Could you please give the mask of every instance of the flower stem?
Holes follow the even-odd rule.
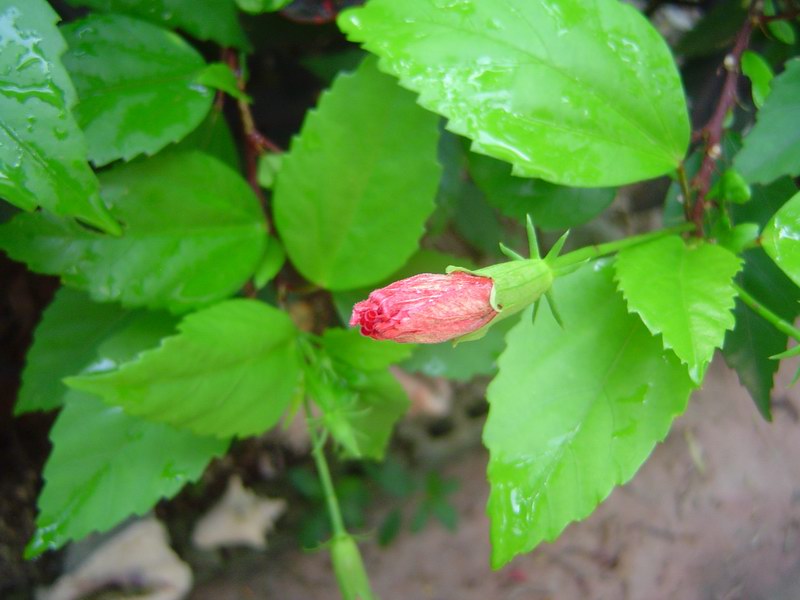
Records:
[[[684,223],[677,226],[601,244],[585,247],[566,254],[556,259],[553,264],[555,271],[604,256],[634,246],[663,237],[693,230],[695,227],[693,223]]]
[[[347,534],[343,520],[327,462],[324,452],[324,440],[318,434],[310,416],[311,412],[310,402],[307,399],[305,403],[306,415],[306,421],[311,441],[311,451],[322,487],[325,498],[330,521],[334,536]]]
[[[760,316],[766,320],[781,332],[786,334],[796,340],[800,341],[800,330],[792,325],[776,314],[756,299],[748,292],[737,284],[733,283],[740,299],[749,307]]]

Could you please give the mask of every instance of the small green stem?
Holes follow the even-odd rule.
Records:
[[[341,535],[347,535],[340,509],[327,462],[324,452],[324,442],[318,434],[310,416],[311,412],[310,402],[306,399],[305,403],[306,413],[306,421],[312,445],[311,453],[314,459],[325,498],[332,528],[334,536]]]
[[[690,231],[695,228],[694,223],[684,223],[677,226],[601,244],[584,247],[555,259],[553,266],[556,271],[562,268],[567,267],[604,256],[634,246],[663,237]]]
[[[733,283],[740,299],[755,312],[770,323],[777,329],[800,342],[800,329],[795,327],[773,312],[756,299],[736,283]]]

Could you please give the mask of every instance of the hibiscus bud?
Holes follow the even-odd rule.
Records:
[[[354,307],[349,325],[360,325],[362,334],[380,340],[389,339],[404,343],[437,343],[452,339],[463,341],[481,338],[492,323],[518,312],[535,301],[551,287],[554,275],[546,261],[539,259],[523,259],[491,266],[475,271],[469,271],[456,267],[449,267],[447,275],[421,274],[393,283],[386,287],[372,292],[367,300],[357,303]]]
[[[494,284],[491,278],[456,272],[448,275],[424,273],[395,282],[386,287],[373,291],[368,299],[354,305],[350,325],[361,325],[361,334],[380,340],[389,339],[404,343],[437,343],[465,335],[480,329],[499,314],[492,306],[490,299]]]

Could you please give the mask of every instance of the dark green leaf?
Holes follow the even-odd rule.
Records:
[[[721,347],[726,331],[734,328],[735,322],[732,314],[736,293],[732,280],[741,267],[741,261],[732,253],[723,247],[705,243],[699,243],[687,246],[680,236],[667,236],[649,243],[629,248],[620,252],[615,261],[616,279],[631,312],[636,312],[654,335],[661,334],[665,348],[673,350],[680,360],[688,365],[690,375],[699,385],[716,348]]]
[[[723,0],[716,3],[713,7],[696,26],[686,33],[677,45],[677,52],[688,57],[704,56],[726,50],[732,44],[735,37],[747,17],[747,5],[740,0]]]
[[[169,28],[179,28],[200,40],[211,40],[223,46],[233,46],[247,49],[249,43],[242,30],[237,18],[235,0],[204,0],[200,2],[193,0],[66,0],[74,6],[84,6],[100,11],[126,14],[144,19]]]
[[[264,217],[257,200],[246,182],[226,166],[209,156],[194,152],[162,155],[144,161],[122,165],[101,174],[102,194],[113,214],[124,226],[124,236],[115,238],[98,234],[73,223],[38,214],[22,214],[0,227],[0,246],[13,258],[26,262],[33,271],[58,275],[67,284],[87,290],[95,300],[117,300],[128,306],[143,306],[182,311],[227,297],[239,289],[255,269],[262,255],[266,238]]]
[[[58,16],[44,0],[27,0],[23,3],[10,0],[0,0],[0,132],[0,197],[25,210],[33,210],[39,205],[58,215],[77,217],[106,231],[118,233],[120,228],[109,215],[98,194],[98,182],[86,161],[86,143],[70,111],[76,100],[75,90],[59,58],[67,46],[55,26]]]
[[[609,186],[650,178],[674,170],[687,150],[690,128],[681,80],[666,42],[636,9],[616,0],[541,2],[522,0],[457,0],[449,3],[438,0],[372,0],[363,8],[349,10],[340,16],[339,25],[350,38],[381,57],[381,68],[397,76],[403,85],[419,93],[421,105],[449,118],[448,129],[473,139],[472,150],[511,162],[517,175],[536,177],[567,185]]]
[[[114,304],[93,302],[83,293],[62,287],[44,313],[41,321],[34,334],[34,341],[28,353],[15,412],[19,414],[36,410],[50,410],[60,406],[67,389],[61,381],[64,377],[76,374],[93,363],[98,364],[116,359],[119,353],[106,346],[105,352],[98,352],[107,340],[123,334],[129,342],[132,332],[137,332],[137,340],[147,336],[149,331],[158,336],[151,345],[157,344],[160,337],[168,335],[174,326],[175,319],[163,313],[147,313],[143,311],[127,311]]]
[[[616,190],[612,188],[598,188],[592,189],[558,186],[542,180],[514,177],[508,164],[486,156],[470,153],[469,158],[470,173],[491,204],[505,215],[525,222],[526,216],[530,213],[536,226],[546,230],[567,229],[590,221],[607,208],[615,198]]]
[[[734,164],[738,171],[751,183],[768,183],[783,175],[797,176],[800,172],[800,129],[797,125],[800,121],[800,57],[787,62],[785,71],[772,80],[772,90],[758,114],[755,126],[744,138],[744,146],[734,160]]]
[[[236,0],[236,3],[241,10],[253,14],[257,14],[267,12],[272,12],[280,10],[292,2],[294,0]]]
[[[120,15],[91,15],[83,20],[65,26],[61,29],[70,48],[63,60],[76,86],[79,100],[74,114],[87,137],[89,159],[99,167],[121,158],[127,161],[140,154],[153,155],[170,143],[180,140],[200,124],[211,107],[214,92],[198,81],[206,65],[201,55],[176,34],[140,20]]]
[[[281,311],[257,301],[238,299],[223,302],[185,317],[178,327],[179,333],[164,340],[159,347],[142,353],[135,359],[109,371],[68,378],[65,382],[71,387],[99,395],[109,404],[122,406],[129,414],[189,429],[201,435],[214,435],[219,437],[244,436],[262,433],[276,423],[296,391],[299,372],[299,361],[295,346],[296,329],[288,316]]]
[[[735,312],[736,327],[726,335],[723,351],[723,356],[730,367],[736,370],[740,381],[748,390],[760,412],[766,419],[771,419],[771,393],[774,375],[780,364],[769,357],[786,350],[787,335],[775,330],[773,326],[738,300]],[[745,252],[745,266],[740,278],[740,285],[760,302],[785,320],[793,322],[800,312],[800,291],[760,248]]]
[[[395,539],[399,532],[402,524],[402,512],[397,508],[395,508],[385,517],[378,530],[378,543],[382,546],[387,546]]]
[[[275,222],[291,261],[306,278],[329,289],[338,290],[360,287],[381,280],[402,265],[416,249],[428,216],[432,211],[440,170],[436,161],[437,119],[416,105],[413,96],[378,71],[373,60],[367,60],[352,74],[339,75],[331,90],[324,94],[316,111],[309,112],[300,135],[293,140],[290,152],[285,155],[276,183],[274,200]]]
[[[628,313],[622,296],[614,289],[613,270],[609,263],[595,263],[556,281],[554,289],[566,327],[561,329],[547,311],[542,310],[533,326],[528,312],[507,336],[508,349],[500,356],[499,373],[488,389],[490,411],[483,438],[490,452],[488,472],[491,489],[488,510],[491,521],[492,565],[498,568],[519,553],[528,551],[544,540],[554,540],[569,522],[587,517],[615,486],[629,480],[668,431],[674,417],[683,411],[693,385],[684,366],[653,337],[637,317]]]
[[[786,274],[793,280],[796,285],[800,286],[800,192],[789,199],[767,224],[762,234],[762,245],[765,251]]]
[[[38,500],[37,530],[26,551],[27,558],[61,546],[69,540],[79,539],[95,531],[106,531],[131,515],[145,514],[159,499],[172,497],[187,483],[198,479],[210,460],[226,451],[229,441],[197,436],[192,433],[131,416],[115,407],[111,407],[87,394],[70,390],[65,399],[65,405],[51,431],[53,449],[44,470],[45,485]]]
[[[213,109],[203,122],[193,131],[179,142],[173,149],[177,152],[197,150],[218,159],[235,171],[239,171],[241,167],[238,151],[232,134],[223,114],[219,111]]]

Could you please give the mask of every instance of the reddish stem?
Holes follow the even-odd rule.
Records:
[[[755,2],[751,7],[747,17],[737,35],[731,52],[725,57],[724,66],[727,72],[716,108],[708,122],[696,136],[697,140],[705,140],[705,154],[700,168],[692,183],[692,188],[697,192],[691,211],[691,217],[696,227],[696,234],[702,237],[704,214],[707,202],[706,198],[717,161],[721,155],[721,144],[726,116],[737,102],[737,88],[740,70],[741,55],[748,46],[754,25],[759,20],[755,13]]]

